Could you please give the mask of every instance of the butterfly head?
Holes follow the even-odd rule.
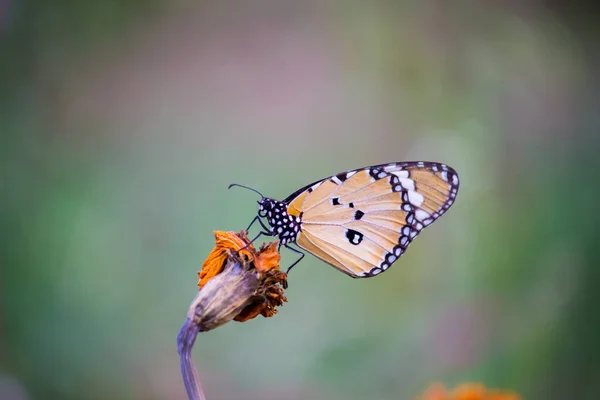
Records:
[[[231,184],[229,188],[236,186],[251,190],[260,195],[262,197],[258,202],[258,216],[261,218],[266,218],[269,225],[270,234],[274,236],[278,236],[280,240],[280,244],[284,244],[295,241],[301,229],[301,215],[297,216],[289,215],[287,211],[288,207],[288,203],[275,200],[264,196],[255,189],[239,184]]]
[[[287,221],[288,215],[286,209],[286,204],[270,198],[264,197],[258,202],[259,208],[258,215],[262,218],[266,218],[270,226],[271,232],[275,234],[277,230],[277,226],[281,226],[286,219]]]
[[[258,213],[259,217],[263,218],[267,217],[269,212],[271,212],[272,214],[274,200],[269,198],[263,197],[261,200],[257,201],[259,210]]]

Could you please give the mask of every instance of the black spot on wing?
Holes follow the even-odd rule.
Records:
[[[368,168],[369,175],[375,180],[383,179],[384,178],[389,176],[389,174],[385,172],[383,168],[375,166],[377,167]]]
[[[343,182],[347,179],[347,175],[348,173],[346,172],[342,172],[344,173],[341,173],[337,175],[336,174],[337,179],[338,179],[342,182]]]
[[[339,198],[335,197],[337,198],[332,198],[332,203],[335,207],[335,205],[340,205]]]
[[[358,210],[356,211],[354,216],[355,220],[359,220],[364,216],[364,212],[360,211],[362,210]]]
[[[350,244],[355,245],[357,245],[361,243],[364,238],[363,234],[357,231],[352,229],[348,229],[346,232],[346,237],[350,243]]]

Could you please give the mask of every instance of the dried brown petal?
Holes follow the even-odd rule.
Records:
[[[262,277],[261,282],[257,290],[256,294],[248,305],[235,317],[235,321],[244,322],[257,316],[270,317],[274,316],[277,312],[276,307],[280,306],[288,300],[284,294],[284,289],[287,288],[287,276],[284,272],[272,269],[266,272]]]

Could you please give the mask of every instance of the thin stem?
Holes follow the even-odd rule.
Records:
[[[199,331],[198,325],[191,319],[187,318],[181,329],[177,338],[178,350],[180,357],[180,365],[184,384],[189,400],[206,400],[202,387],[198,373],[192,358],[192,349]]]

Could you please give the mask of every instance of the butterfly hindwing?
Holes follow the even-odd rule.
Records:
[[[374,166],[346,172],[318,181],[299,190],[286,199],[288,214],[302,217],[302,228],[296,241],[299,246],[352,277],[368,277],[376,275],[385,270],[398,259],[421,230],[441,216],[453,203],[458,190],[458,177],[455,171],[443,164],[423,162],[406,162]]]
[[[314,225],[313,229],[305,231],[298,239],[297,243],[301,248],[307,246],[306,250],[310,251],[318,257],[328,262],[340,270],[352,276],[359,275],[365,270],[369,270],[379,263],[380,255],[382,251],[386,251],[382,247],[358,231],[352,230],[339,225]],[[343,236],[343,240],[337,240],[335,239]],[[310,247],[316,247],[316,249],[309,250]],[[333,258],[333,262],[327,258]],[[313,246],[307,245],[308,242]]]

